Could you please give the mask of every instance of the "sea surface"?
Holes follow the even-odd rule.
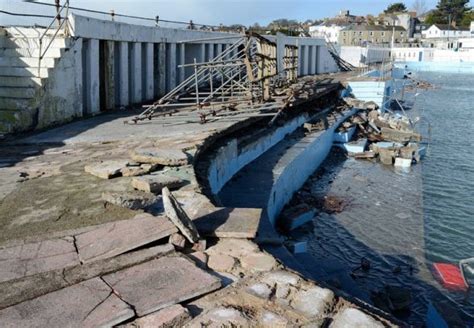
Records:
[[[296,255],[315,278],[326,282],[368,302],[383,307],[374,296],[388,285],[404,288],[411,292],[412,298],[410,310],[395,313],[396,317],[415,326],[423,326],[429,302],[441,303],[456,309],[462,319],[468,322],[474,322],[474,290],[470,294],[448,291],[439,284],[432,274],[433,262],[455,263],[464,258],[474,257],[474,75],[435,73],[413,73],[411,77],[431,83],[437,88],[404,93],[406,104],[411,108],[406,112],[413,118],[421,117],[417,124],[428,143],[426,155],[421,163],[405,171],[364,160],[354,160],[333,152],[311,181],[311,192],[322,197],[330,195],[344,199],[348,205],[342,213],[318,215],[311,224],[298,228],[291,236],[294,240],[308,240],[308,253]],[[366,271],[358,269],[363,258],[370,262],[370,269]]]

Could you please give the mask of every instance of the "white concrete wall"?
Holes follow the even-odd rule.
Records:
[[[474,49],[468,49],[457,51],[445,49],[423,48],[392,48],[392,59],[399,62],[416,62],[420,61],[425,62],[474,62]]]
[[[371,47],[347,46],[342,46],[339,54],[341,58],[356,67],[364,67],[368,64],[387,62],[390,60],[390,48],[375,47]]]

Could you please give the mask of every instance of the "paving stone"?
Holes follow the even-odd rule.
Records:
[[[133,305],[138,315],[142,316],[156,311],[171,305],[190,299],[217,289],[222,285],[219,279],[200,269],[190,260],[185,258],[176,256],[174,257],[168,256],[137,265],[102,277],[126,302]]]
[[[185,325],[186,323],[192,319],[190,314],[188,310],[179,304],[175,304],[158,311],[137,319],[130,327],[149,328],[164,328],[181,327]]]
[[[263,327],[268,328],[283,328],[287,327],[288,323],[287,319],[272,312],[266,311],[262,314],[261,319],[261,323]]]
[[[161,173],[157,173],[133,178],[131,182],[132,187],[139,190],[146,192],[153,193],[160,193],[165,186],[172,190],[183,186],[185,182],[181,179],[175,176],[171,176]]]
[[[382,323],[378,322],[373,318],[360,310],[353,308],[347,308],[342,310],[335,316],[333,321],[330,326],[332,328],[380,328],[385,326]]]
[[[107,192],[102,192],[102,199],[107,202],[111,204],[127,208],[134,210],[143,209],[151,206],[157,202],[160,198],[153,194],[145,192],[140,191],[118,192]]]
[[[173,245],[179,249],[183,249],[184,248],[186,244],[186,240],[184,236],[182,234],[178,233],[173,233],[175,234],[170,235],[169,239],[169,243]]]
[[[55,239],[34,243],[26,244],[9,248],[0,249],[0,282],[3,282],[57,269],[73,266],[79,264],[79,258],[74,246],[73,240],[61,239]]]
[[[196,243],[200,242],[200,237],[199,233],[192,220],[188,217],[186,213],[176,199],[172,194],[167,187],[164,187],[162,191],[163,201],[164,210],[166,215],[186,238],[192,243]],[[197,250],[203,250],[201,249],[194,249]]]
[[[95,278],[39,297],[2,310],[0,310],[1,326],[6,327],[56,327],[60,328],[65,327],[95,327],[112,326],[120,323],[133,317],[135,312],[124,302],[116,296],[108,286],[99,278]]]
[[[269,299],[272,293],[272,289],[266,284],[262,283],[257,283],[248,287],[247,290],[250,293],[261,298],[265,299]]]
[[[267,254],[263,253],[254,253],[256,254],[251,254],[244,257],[240,259],[242,267],[249,270],[254,271],[260,272],[269,271],[273,269],[277,264],[276,260],[271,256]]]
[[[223,238],[255,238],[258,230],[262,209],[246,208],[216,208],[213,212],[196,219],[194,221],[197,228],[202,235]]]
[[[201,251],[197,251],[190,254],[188,254],[188,257],[194,261],[199,268],[206,269],[207,267],[208,259],[208,255],[205,253]]]
[[[131,155],[132,160],[142,163],[157,164],[168,166],[179,166],[188,164],[189,162],[188,156],[184,152],[179,149],[148,148],[141,148],[133,151]]]
[[[297,275],[286,271],[281,270],[277,271],[271,272],[265,275],[262,279],[262,281],[272,286],[276,284],[279,285],[290,285],[295,286],[299,283],[300,279]]]
[[[218,307],[198,316],[189,323],[188,327],[193,328],[200,328],[204,326],[209,328],[226,327],[249,327],[250,323],[243,313],[233,308]]]
[[[259,252],[258,246],[250,241],[242,239],[223,238],[219,240],[217,244],[209,248],[206,252],[209,254],[226,254],[237,258],[257,252]]]
[[[300,312],[309,318],[318,317],[323,317],[329,310],[333,306],[334,300],[334,294],[331,290],[315,286],[305,291],[303,290],[295,295],[293,300],[291,304],[294,309]]]
[[[79,254],[80,259],[85,263],[115,256],[168,236],[177,231],[176,227],[164,216],[157,217],[149,214],[144,213],[138,215],[132,219],[112,222],[101,225],[96,229],[76,236],[76,244]]]
[[[121,170],[127,166],[129,162],[128,160],[108,160],[97,163],[91,164],[85,166],[84,170],[86,172],[103,179],[110,179],[121,175]]]
[[[223,254],[213,254],[209,256],[209,257],[207,265],[211,269],[218,272],[230,272],[235,267],[236,263],[237,263],[235,258],[231,256]]]

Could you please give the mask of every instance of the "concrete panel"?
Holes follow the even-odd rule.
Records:
[[[154,44],[152,43],[146,43],[145,45],[146,51],[145,78],[145,87],[146,93],[145,91],[146,100],[152,100],[154,97]]]
[[[118,80],[119,97],[120,101],[119,102],[120,106],[129,106],[129,97],[130,99],[129,92],[129,49],[128,42],[120,42],[119,47],[119,82]]]
[[[167,46],[166,63],[167,61],[167,91],[169,91],[176,87],[177,79],[176,74],[177,76],[177,44],[175,43],[168,43]]]
[[[308,75],[309,73],[309,46],[303,46],[303,75]]]
[[[107,110],[113,110],[115,107],[115,60],[115,52],[114,41],[104,41],[103,57],[104,63],[105,64],[104,71],[104,80],[101,80],[101,83],[104,83],[104,96],[105,104],[102,105]]]
[[[136,42],[132,44],[130,56],[131,62],[130,68],[131,74],[131,81],[132,85],[131,92],[131,100],[133,104],[136,104],[142,102],[142,77],[141,60],[142,62],[141,49],[142,51],[141,43]]]
[[[164,95],[166,92],[166,43],[163,42],[158,45],[157,60],[158,61],[156,67],[157,71],[158,83],[158,90],[157,95],[160,96]]]
[[[185,43],[181,43],[180,45],[179,43],[179,65],[184,65],[186,62],[185,58],[186,54],[186,45]],[[183,82],[185,78],[185,69],[184,67],[180,67],[178,68],[179,76],[179,83]]]
[[[99,76],[99,40],[91,39],[87,41],[88,45],[86,52],[86,65],[87,65],[85,77],[87,80],[87,85],[86,83],[87,90],[84,91],[88,93],[87,100],[87,114],[94,114],[100,112],[100,91],[99,85],[100,81]]]
[[[316,74],[317,72],[317,54],[318,46],[311,46],[310,57],[310,64],[311,62],[310,70],[310,74]]]

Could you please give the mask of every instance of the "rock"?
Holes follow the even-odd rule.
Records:
[[[379,152],[379,157],[382,164],[387,165],[392,165],[394,156],[395,155],[393,150],[380,149]]]
[[[187,322],[191,320],[191,316],[188,310],[179,304],[176,304],[165,308],[161,310],[147,315],[136,320],[135,319],[134,325],[130,325],[130,327],[151,328],[165,328],[180,327],[184,326]]]
[[[206,239],[200,239],[200,240],[192,245],[191,249],[194,251],[199,251],[204,252],[206,249],[207,243]]]
[[[198,231],[193,222],[187,215],[175,198],[171,193],[167,187],[164,187],[162,191],[163,199],[163,203],[166,215],[175,225],[179,230],[192,244],[200,242],[200,236]],[[200,249],[194,249],[197,250],[202,250]]]
[[[158,173],[156,174],[146,175],[138,177],[133,178],[131,184],[133,188],[146,192],[155,193],[161,193],[162,189],[166,187],[172,190],[181,187],[186,183],[182,179],[173,176],[169,176],[162,173]]]
[[[264,328],[283,328],[287,327],[288,323],[287,319],[272,312],[266,311],[262,314],[261,319],[261,323]]]
[[[139,176],[144,175],[149,173],[149,172],[138,166],[138,167],[133,166],[129,167],[131,166],[121,169],[122,176],[127,177]]]
[[[121,175],[121,170],[127,166],[129,160],[107,160],[98,163],[90,164],[85,166],[84,170],[86,172],[103,179],[110,179]]]
[[[240,258],[243,256],[251,254],[260,251],[257,245],[248,240],[242,239],[223,238],[219,240],[217,244],[209,248],[206,252],[211,255],[212,254],[226,254],[236,258]]]
[[[39,297],[13,306],[0,311],[1,325],[5,327],[101,327],[105,326],[110,327],[121,323],[133,317],[134,313],[130,307],[112,292],[111,288],[99,278],[95,278],[83,282]]]
[[[132,160],[142,163],[154,164],[158,164],[166,166],[176,166],[187,165],[189,162],[188,156],[182,150],[178,149],[149,148],[140,148],[142,149],[137,149],[132,152],[131,155]]]
[[[288,285],[280,284],[278,286],[277,284],[275,295],[277,299],[286,299],[288,296],[290,292],[290,288]]]
[[[220,272],[230,272],[235,267],[236,263],[236,259],[233,257],[228,255],[222,254],[211,254],[213,255],[209,255],[208,263],[207,264],[209,268],[215,271]]]
[[[385,326],[382,323],[378,322],[373,318],[358,309],[352,308],[346,308],[339,311],[334,318],[334,319],[330,326],[332,328],[381,328]]]
[[[138,316],[142,316],[156,311],[171,305],[182,302],[187,300],[215,290],[221,287],[221,283],[219,279],[200,269],[189,259],[178,256],[167,256],[131,267],[114,273],[103,276],[103,280],[107,282],[125,302],[133,305]]]
[[[269,299],[272,293],[272,291],[270,287],[266,284],[262,283],[257,283],[248,287],[247,290],[250,293],[258,297],[265,299]]]
[[[321,318],[330,310],[333,305],[334,301],[334,294],[331,290],[323,288],[315,286],[305,291],[303,290],[299,292],[295,295],[291,305],[294,309],[300,312],[309,318],[317,317]]]
[[[290,285],[295,286],[299,283],[300,279],[297,275],[286,271],[280,270],[278,271],[270,272],[263,277],[262,280],[263,281],[268,284],[272,286],[276,284],[279,285]]]
[[[250,322],[243,313],[236,309],[231,307],[228,308],[224,307],[218,307],[198,316],[189,323],[188,327],[193,328],[210,327],[214,328],[221,327],[250,327]]]
[[[276,260],[270,255],[263,253],[254,253],[241,258],[241,263],[243,268],[253,271],[269,271],[273,269],[277,264]]]
[[[148,207],[152,205],[157,202],[159,198],[153,194],[139,191],[121,192],[107,192],[102,192],[102,199],[107,202],[111,204],[135,210],[143,209]]]
[[[188,257],[194,261],[198,267],[199,267],[203,269],[207,268],[208,259],[208,255],[205,253],[201,251],[197,251],[190,254],[188,254]]]
[[[186,242],[186,240],[184,236],[179,233],[175,233],[169,236],[169,243],[175,246],[176,248],[181,249],[185,248]]]
[[[99,225],[96,229],[80,234],[76,236],[76,245],[81,261],[85,263],[107,258],[115,256],[168,236],[177,231],[176,227],[165,217],[158,217],[148,214],[139,214],[133,219],[117,221]]]

